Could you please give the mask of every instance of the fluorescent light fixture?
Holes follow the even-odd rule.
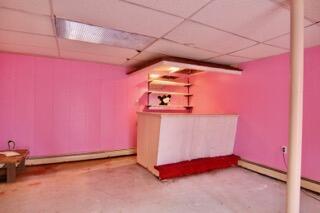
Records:
[[[59,18],[56,18],[55,20],[57,35],[62,38],[92,43],[101,44],[105,44],[110,46],[114,46],[133,49],[137,50],[141,50],[145,48],[153,42],[155,41],[155,38],[133,33],[107,28],[91,25]]]
[[[169,67],[169,69],[167,69],[171,72],[169,73],[173,73],[178,71],[181,69],[178,67]]]

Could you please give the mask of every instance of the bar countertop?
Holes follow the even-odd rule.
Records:
[[[238,117],[240,115],[236,114],[218,114],[220,113],[215,114],[211,113],[213,114],[205,113],[172,113],[164,112],[166,113],[156,112],[137,112],[137,114],[153,115],[156,116],[234,116]]]

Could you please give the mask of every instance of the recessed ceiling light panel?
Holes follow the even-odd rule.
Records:
[[[167,69],[171,72],[169,73],[173,73],[178,71],[181,69],[178,67],[169,67],[169,69]]]
[[[145,48],[153,42],[155,41],[155,38],[133,33],[107,28],[91,25],[59,18],[56,18],[56,29],[58,37],[67,39],[80,41],[99,44],[107,44],[105,45],[141,50]]]
[[[152,73],[148,76],[152,79],[155,79],[160,77],[160,74],[154,73]]]

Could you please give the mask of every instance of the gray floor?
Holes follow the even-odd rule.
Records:
[[[268,213],[285,212],[285,184],[267,177],[239,168],[232,168],[170,180],[165,182],[161,182],[143,168],[135,164],[135,157],[125,157],[106,160],[69,164],[63,164],[50,166],[29,168],[24,175],[19,177],[16,183],[12,184],[0,183],[0,213],[29,212],[74,212],[78,213],[83,212],[149,212],[214,212],[223,213],[227,212],[262,213]],[[301,212],[310,213],[320,213],[320,202],[302,193]]]

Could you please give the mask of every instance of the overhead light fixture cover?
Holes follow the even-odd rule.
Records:
[[[92,43],[101,44],[105,44],[110,46],[114,46],[133,49],[137,50],[141,50],[145,48],[153,42],[155,41],[155,38],[133,33],[97,26],[82,23],[68,20],[59,18],[56,18],[55,20],[57,35],[62,38]]]
[[[152,73],[148,76],[152,79],[155,79],[160,77],[160,74],[154,73]]]
[[[171,72],[169,73],[173,73],[178,71],[181,69],[178,67],[169,67],[169,69],[167,69]]]

